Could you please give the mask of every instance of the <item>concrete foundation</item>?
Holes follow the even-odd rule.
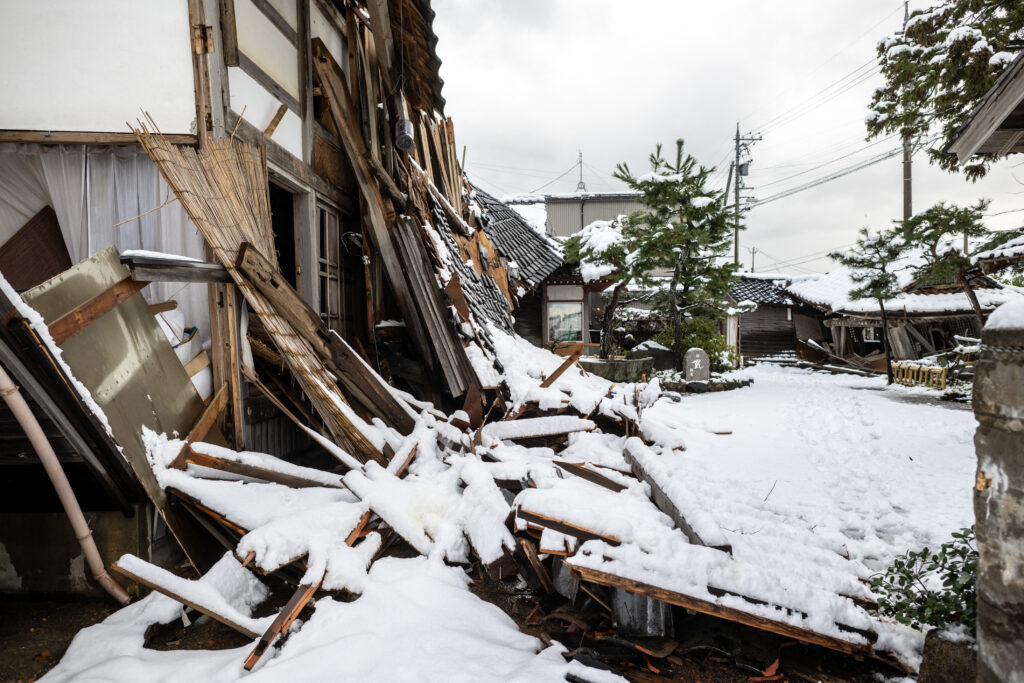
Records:
[[[107,595],[90,575],[79,543],[64,513],[2,513],[0,517],[0,594],[73,594],[95,596]],[[127,552],[150,559],[150,531],[152,518],[145,505],[136,505],[136,515],[130,518],[118,511],[92,512],[85,513],[103,561],[108,565]]]

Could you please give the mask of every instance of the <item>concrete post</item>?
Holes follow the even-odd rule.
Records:
[[[975,439],[978,464],[974,498],[977,543],[979,551],[978,592],[978,681],[1024,681],[1024,322],[985,330],[982,335],[983,344],[974,385],[974,411],[979,424]]]

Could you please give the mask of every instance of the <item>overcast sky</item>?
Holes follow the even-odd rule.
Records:
[[[898,147],[898,140],[865,142],[864,118],[873,90],[883,82],[873,71],[876,41],[902,25],[902,0],[717,0],[699,3],[691,0],[432,0],[447,114],[454,119],[457,145],[467,147],[466,170],[472,180],[495,194],[575,191],[578,172],[550,182],[575,164],[578,150],[584,152],[584,180],[590,192],[623,189],[611,175],[617,162],[627,161],[634,171],[646,171],[647,157],[658,141],[670,147],[678,137],[702,164],[720,168],[715,185],[724,189],[737,120],[744,135],[762,132],[763,140],[753,145],[747,194],[761,200]],[[900,155],[860,171],[752,210],[740,238],[742,262],[750,266],[750,247],[757,247],[756,271],[823,272],[834,266],[822,253],[852,243],[860,226],[886,227],[902,213]],[[919,211],[942,199],[968,204],[984,196],[992,200],[990,214],[1024,207],[1024,171],[1013,158],[996,166],[987,178],[974,185],[929,165],[922,151],[914,157],[914,211]],[[1024,221],[1024,211],[989,217],[991,229],[1015,228]]]

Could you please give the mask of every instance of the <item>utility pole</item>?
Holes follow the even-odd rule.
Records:
[[[903,220],[909,220],[913,214],[912,207],[912,155],[911,132],[908,128],[903,131]],[[904,22],[904,32],[909,19],[908,0],[904,0],[905,11]]]
[[[751,255],[751,266],[750,271],[751,273],[755,272],[755,260],[756,254],[758,250],[757,246],[749,248]]]
[[[748,143],[762,140],[761,136],[741,137],[739,123],[737,122],[735,137],[735,155],[734,168],[735,172],[734,207],[734,264],[739,265],[740,261],[739,256],[740,201],[740,192],[742,185],[742,177],[748,175],[748,164],[740,162],[741,151],[749,151]]]

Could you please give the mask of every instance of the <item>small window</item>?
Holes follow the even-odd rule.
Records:
[[[877,342],[881,340],[880,333],[880,328],[869,327],[865,327],[863,330],[863,340],[867,342]]]
[[[317,206],[318,230],[318,273],[320,301],[320,316],[329,328],[341,332],[341,291],[340,268],[340,221],[337,213],[322,204]]]
[[[549,302],[547,307],[548,313],[548,333],[549,341],[559,342],[564,341],[576,342],[583,341],[583,302]]]

